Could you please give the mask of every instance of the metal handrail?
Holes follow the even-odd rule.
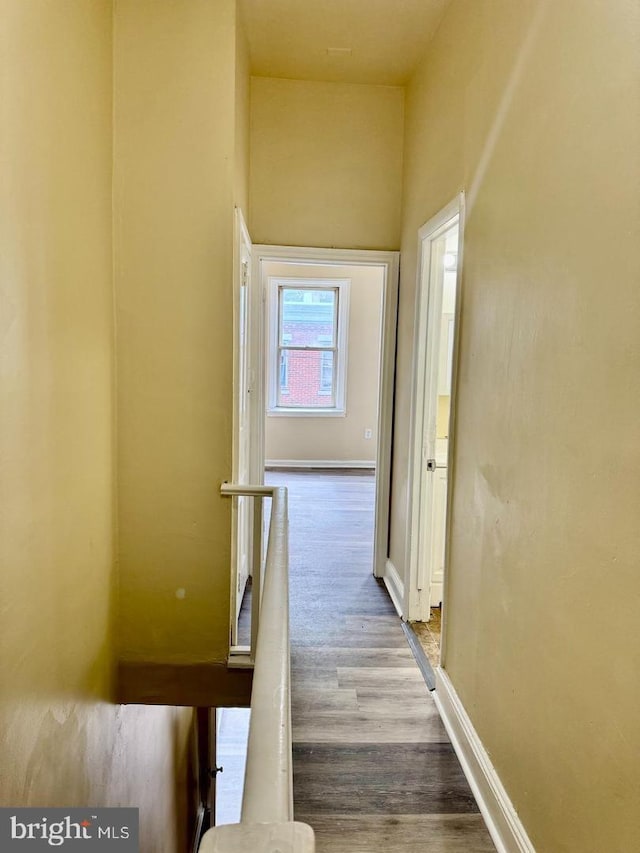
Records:
[[[252,615],[258,617],[251,709],[241,824],[213,828],[205,833],[199,853],[222,853],[245,850],[255,853],[275,849],[274,844],[285,853],[313,853],[315,845],[311,827],[293,821],[293,792],[290,681],[288,548],[288,521],[287,488],[273,486],[244,486],[223,484],[220,494],[228,496],[254,496],[259,504],[266,497],[271,497],[272,503],[263,583],[257,584],[253,594],[260,600]],[[254,523],[254,549],[261,549],[261,532]]]

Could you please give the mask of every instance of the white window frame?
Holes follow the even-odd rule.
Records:
[[[285,417],[346,417],[349,305],[350,279],[306,279],[282,277],[269,277],[267,282],[268,302],[267,368],[267,415]],[[335,402],[334,407],[289,407],[278,405],[278,385],[280,373],[278,357],[279,352],[278,339],[279,311],[278,295],[280,286],[298,290],[338,290],[338,298],[336,344],[334,350]]]

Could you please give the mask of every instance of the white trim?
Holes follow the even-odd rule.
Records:
[[[454,449],[456,444],[457,426],[457,390],[459,375],[460,331],[464,297],[463,276],[466,214],[466,200],[465,193],[461,191],[457,200],[459,208],[459,228],[454,326],[450,401],[449,422],[449,436],[447,448],[447,497],[446,512],[444,574],[442,597],[442,617],[440,645],[440,660],[442,668],[446,666],[448,604],[449,574],[447,570],[450,560],[450,550],[452,523],[452,514],[455,479]]]
[[[307,418],[324,417],[346,417],[346,411],[333,408],[304,408],[300,407],[284,408],[279,408],[266,411],[266,417],[303,417]]]
[[[460,193],[448,204],[424,224],[420,228],[418,232],[418,239],[421,243],[425,238],[437,236],[437,232],[447,230],[449,222],[459,214],[464,201],[464,193]]]
[[[370,469],[375,470],[376,466],[376,460],[319,460],[269,459],[265,461],[265,468],[302,468],[306,469],[311,468],[344,469],[354,468],[361,469]]]
[[[435,669],[436,689],[433,695],[439,712],[493,841],[499,853],[535,853],[535,849],[468,715],[448,675],[442,668]]]
[[[339,266],[352,265],[381,267],[384,273],[383,294],[382,337],[379,392],[379,406],[376,455],[376,493],[374,553],[373,572],[376,577],[384,577],[386,560],[388,555],[388,542],[394,387],[399,267],[399,252],[349,249],[339,249],[254,245],[254,272],[262,278],[262,260],[279,261],[307,265]],[[260,376],[262,388],[266,381],[262,370]],[[264,436],[260,439],[264,449]]]
[[[232,479],[237,482],[240,459],[238,443],[239,433],[239,413],[240,409],[239,392],[240,383],[239,334],[239,318],[240,294],[243,284],[242,275],[243,247],[252,260],[252,244],[243,214],[240,208],[236,206],[234,220],[233,284],[233,384],[232,445]],[[251,321],[251,306],[248,300],[246,307],[249,329]],[[245,343],[248,359],[251,340]],[[250,286],[251,271],[249,267],[247,286]],[[246,367],[250,372],[251,366],[249,359]],[[251,420],[251,410],[248,418]]]
[[[252,343],[251,331],[254,308],[252,304],[251,269],[253,257],[251,240],[241,208],[236,206],[234,210],[233,293],[233,352],[232,356],[233,388],[232,433],[232,480],[237,483],[247,476],[251,479],[254,450],[253,430],[255,415],[255,408],[251,391],[253,367],[251,347]],[[244,498],[233,502],[231,522],[230,644],[237,642],[238,614],[244,589],[238,590],[242,556],[246,557],[248,573],[252,562],[252,544],[250,540],[245,540],[246,552],[239,544],[243,529],[249,537],[250,519],[250,507]],[[247,393],[244,402],[247,408],[246,421],[248,459],[241,459],[240,433],[241,411],[241,390],[244,386]],[[241,330],[241,303],[244,288],[245,329]],[[246,338],[242,355],[245,362],[241,361],[241,344],[242,332]],[[241,462],[247,470],[242,477],[240,472]]]
[[[399,616],[404,619],[403,611],[404,593],[404,584],[396,568],[390,559],[387,559],[385,563],[385,571],[383,579],[393,603]]]
[[[399,255],[397,251],[322,248],[258,244],[254,244],[254,249],[257,256],[270,261],[289,263],[293,262],[299,265],[331,265],[335,266],[356,265],[388,265],[395,257],[396,261]]]
[[[418,250],[412,372],[411,385],[412,389],[410,423],[409,463],[407,475],[407,487],[408,501],[404,543],[405,595],[403,614],[409,620],[427,621],[429,617],[430,599],[429,584],[421,583],[419,558],[420,542],[420,525],[425,498],[425,461],[423,443],[428,357],[429,287],[423,284],[423,276],[430,272],[432,243],[458,219],[459,229],[459,248],[457,272],[453,352],[450,422],[448,452],[447,532],[445,536],[445,567],[448,559],[448,540],[452,475],[451,462],[454,444],[453,423],[457,367],[458,337],[461,301],[461,281],[463,234],[464,193],[460,193],[455,199],[421,227],[418,232]]]
[[[256,261],[254,248],[252,244],[252,259],[250,285],[250,308],[251,312],[249,353],[250,357],[251,401],[251,436],[251,483],[262,483],[264,478],[265,389],[263,380],[264,360],[264,350],[263,293],[261,285],[260,271]]]

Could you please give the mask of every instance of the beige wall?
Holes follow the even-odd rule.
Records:
[[[438,439],[439,438],[448,438],[449,433],[450,411],[451,400],[450,396],[439,395],[438,402],[436,429]]]
[[[119,518],[121,615],[120,628],[121,658],[133,660],[189,662],[227,659],[231,504],[219,496],[220,483],[231,475],[232,407],[232,275],[233,201],[246,199],[246,178],[235,152],[243,149],[241,116],[236,123],[235,92],[242,84],[241,71],[236,79],[236,12],[233,0],[183,0],[159,4],[150,0],[117,0],[115,28],[115,180],[114,187],[118,361]]]
[[[0,4],[1,109],[0,160],[3,164],[0,275],[2,311],[0,346],[0,593],[3,608],[0,623],[0,806],[139,805],[144,852],[183,850],[187,824],[185,808],[190,713],[178,709],[119,707],[109,704],[112,686],[112,613],[114,601],[114,481],[112,363],[113,359],[111,201],[112,149],[112,23],[110,2],[2,0]]]
[[[453,0],[427,58],[408,89],[402,258],[392,556],[401,568],[406,495],[409,390],[417,228],[465,188],[467,203],[451,554],[446,617],[446,668],[539,853],[626,853],[639,847],[638,820],[640,805],[637,759],[640,749],[639,525],[640,320],[639,159],[640,26],[637,2],[589,0],[467,2]]]
[[[264,277],[317,278],[351,279],[350,290],[346,405],[346,417],[299,417],[267,416],[265,433],[266,459],[275,462],[283,460],[308,461],[376,461],[378,392],[383,282],[383,273],[380,269],[354,266],[334,267],[270,263],[264,263]],[[364,439],[365,428],[372,428],[372,439]]]
[[[402,163],[403,109],[403,89],[394,87],[325,83],[253,77],[252,82],[251,111],[251,178],[250,231],[254,243],[307,246],[380,249],[398,249],[399,241]]]
[[[249,50],[245,33],[239,14],[236,19],[235,89],[235,182],[234,203],[241,208],[244,218],[248,222],[249,212],[249,177],[250,155],[250,96],[251,86]]]

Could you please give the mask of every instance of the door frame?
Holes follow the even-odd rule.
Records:
[[[233,293],[233,400],[232,423],[232,482],[240,485],[240,452],[240,423],[241,409],[240,390],[244,384],[241,380],[240,326],[241,314],[241,296],[243,286],[247,288],[245,306],[246,317],[244,362],[246,374],[246,401],[249,436],[249,482],[253,482],[254,464],[251,437],[255,415],[254,383],[255,363],[256,354],[253,349],[253,326],[255,322],[255,278],[251,268],[253,264],[253,247],[242,209],[236,206],[234,210]],[[240,512],[244,513],[246,544],[246,558],[249,571],[252,565],[252,508],[248,497],[232,499],[231,545],[230,642],[231,647],[237,646],[237,636],[239,603],[238,577],[240,569],[239,559]],[[243,272],[243,249],[247,250],[250,259],[250,266],[245,282]]]
[[[433,242],[458,219],[459,241],[456,283],[449,433],[447,453],[447,487],[443,597],[443,614],[446,619],[451,512],[454,475],[455,418],[457,393],[460,328],[462,305],[462,273],[465,200],[464,193],[460,193],[457,197],[423,225],[418,232],[418,257],[412,377],[412,403],[409,454],[408,487],[408,507],[405,537],[405,565],[406,569],[402,603],[403,617],[410,621],[427,621],[430,614],[430,586],[420,589],[420,535],[421,509],[425,506],[426,494],[425,476],[427,460],[423,450],[423,439],[427,400],[426,388],[429,355],[427,335],[430,322],[429,307],[430,273]],[[442,631],[441,660],[444,660],[444,630]]]
[[[373,575],[384,578],[388,554],[393,414],[399,273],[399,252],[350,249],[337,249],[267,245],[254,245],[253,268],[255,279],[263,284],[263,261],[290,262],[303,265],[348,266],[374,266],[384,269],[383,293],[376,457],[376,485]],[[265,451],[264,417],[266,395],[267,367],[265,363],[256,375],[256,408],[260,413],[260,426],[253,434],[255,441],[254,453],[262,472],[264,471]],[[261,329],[259,343],[264,347],[264,329]],[[262,314],[267,314],[263,295]],[[254,289],[264,292],[263,286]]]

